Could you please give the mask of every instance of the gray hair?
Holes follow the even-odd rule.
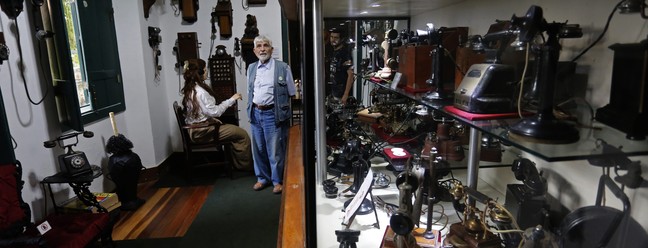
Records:
[[[255,47],[259,43],[266,42],[271,46],[269,47],[273,47],[272,40],[269,38],[263,35],[258,35],[260,36],[255,37],[253,42]]]

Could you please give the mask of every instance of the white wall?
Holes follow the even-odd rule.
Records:
[[[169,0],[156,1],[149,13],[149,18],[145,20],[141,1],[123,0],[113,0],[115,23],[124,87],[126,111],[116,114],[118,130],[134,143],[134,150],[141,158],[145,167],[156,167],[173,152],[182,150],[177,126],[170,103],[180,99],[178,74],[174,67],[176,57],[172,52],[178,32],[197,32],[200,45],[200,57],[206,60],[209,54],[210,38],[210,14],[217,1],[201,1],[197,23],[184,25],[180,16],[175,16]],[[14,152],[23,165],[26,184],[22,196],[32,207],[33,217],[36,221],[44,216],[43,191],[38,183],[45,177],[58,172],[55,162],[62,149],[45,149],[42,142],[61,135],[54,100],[50,92],[42,105],[32,105],[27,98],[18,68],[19,61],[18,44],[22,45],[26,81],[32,100],[42,99],[46,83],[52,82],[49,78],[39,76],[34,45],[35,40],[31,32],[28,10],[18,15],[17,22],[20,33],[20,41],[16,39],[14,24],[4,13],[0,14],[0,29],[4,34],[10,53],[9,60],[0,65],[0,85],[12,137],[16,140],[17,146]],[[228,53],[233,54],[234,37],[242,37],[247,13],[256,16],[260,34],[269,36],[273,40],[276,53],[280,58],[282,49],[281,22],[281,11],[278,1],[269,1],[265,6],[251,6],[245,11],[238,1],[233,1],[233,38],[221,40],[219,32],[214,45],[226,45]],[[103,119],[85,126],[85,129],[95,133],[95,138],[80,138],[77,149],[85,151],[91,163],[106,168],[108,155],[105,151],[105,143],[112,134],[112,128],[109,119]],[[148,26],[160,27],[162,37],[160,62],[162,69],[159,82],[154,79],[154,58],[148,42]],[[236,75],[238,91],[244,94],[244,101],[239,101],[240,123],[243,128],[250,130],[245,111],[246,88],[245,67],[241,74]],[[108,191],[115,188],[109,180],[101,177],[93,181],[91,191]],[[58,200],[69,198],[73,194],[67,185],[53,185]]]
[[[542,1],[468,0],[435,11],[412,17],[411,29],[424,28],[426,23],[434,23],[436,27],[468,26],[470,35],[484,35],[496,20],[510,20],[513,14],[523,17],[532,4],[542,7],[545,19],[549,22],[567,22],[571,24],[580,24],[584,35],[579,39],[562,39],[561,60],[570,60],[597,38],[602,31],[608,17],[617,1],[603,0],[577,0],[571,1],[549,0]],[[617,12],[613,17],[605,37],[578,61],[577,73],[587,75],[586,99],[596,109],[608,103],[611,77],[613,52],[606,47],[615,43],[637,43],[646,39],[648,31],[648,21],[641,18],[639,14],[622,15]],[[587,161],[579,161],[548,163],[540,159],[524,155],[536,163],[539,169],[545,170],[545,174],[549,183],[549,193],[558,198],[569,210],[594,204],[598,179],[601,174],[601,169],[590,165]],[[639,190],[626,189],[625,192],[631,200],[632,208],[632,215],[644,228],[648,230],[648,214],[645,210],[648,205],[648,191],[644,188]],[[479,172],[481,177],[504,193],[508,183],[519,183],[513,176],[509,167],[500,169],[483,169]],[[631,157],[632,160],[642,161],[643,178],[648,178],[648,157]],[[606,201],[611,207],[621,208],[619,202],[609,193]],[[502,177],[502,175],[511,175],[508,179]]]

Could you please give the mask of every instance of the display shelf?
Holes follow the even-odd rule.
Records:
[[[388,84],[372,82],[373,84],[390,90],[393,92],[398,93],[432,109],[450,118],[455,119],[483,133],[497,137],[503,142],[514,146],[522,150],[549,162],[581,160],[607,156],[600,147],[600,141],[603,141],[612,146],[619,148],[625,155],[629,156],[648,155],[648,141],[644,140],[637,141],[626,139],[626,134],[620,131],[601,123],[594,123],[595,128],[579,128],[580,139],[574,143],[566,144],[542,144],[515,138],[509,136],[508,128],[522,119],[518,118],[507,118],[487,120],[469,120],[448,111],[443,108],[447,106],[452,106],[452,101],[446,100],[436,100],[432,101],[425,99],[425,93],[412,93],[400,88],[393,89]]]
[[[326,198],[322,185],[317,188],[317,222],[318,242],[317,247],[328,248],[340,247],[335,234],[335,230],[341,230],[345,227],[341,224],[345,213],[343,211],[345,202],[352,198],[339,196],[334,199]],[[390,217],[384,209],[377,207],[377,213],[379,224],[379,229],[372,225],[376,222],[376,218],[373,212],[365,215],[357,215],[350,227],[350,229],[361,231],[356,247],[380,247],[383,236],[389,223]],[[451,224],[461,222],[451,202],[441,202],[434,205],[433,210],[444,213],[442,218],[440,213],[435,213],[432,218],[438,223],[433,225],[432,229],[437,230],[441,230],[442,240],[449,230]],[[394,182],[395,178],[391,171],[387,170],[384,164],[372,164],[372,168],[376,173],[381,172],[388,174],[393,180],[387,188],[379,189],[373,189],[373,196],[382,198],[385,202],[393,204],[398,204],[399,193]],[[483,193],[490,196],[494,199],[504,199],[504,194],[488,184],[484,181],[480,181],[478,190]],[[462,181],[466,180],[466,170],[452,170],[455,178]],[[337,186],[341,191],[350,185],[338,182]],[[426,215],[424,214],[419,218],[423,223],[426,219]],[[426,228],[426,224],[421,224],[419,227]],[[424,211],[427,207],[423,206]]]

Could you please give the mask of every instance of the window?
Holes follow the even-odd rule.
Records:
[[[84,124],[107,117],[109,112],[119,112],[125,110],[123,88],[114,22],[112,3],[110,0],[49,0],[47,5],[42,6],[41,13],[45,30],[51,30],[55,34],[52,40],[47,42],[50,65],[52,75],[59,118],[63,130],[75,129],[81,131]]]

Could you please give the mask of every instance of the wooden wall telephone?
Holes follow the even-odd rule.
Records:
[[[221,31],[221,37],[228,38],[232,36],[232,6],[230,0],[218,0],[218,2],[212,13],[212,24],[214,21],[218,21],[219,27]]]
[[[197,20],[197,12],[199,8],[199,5],[198,0],[179,0],[179,7],[182,12],[182,19],[187,22],[192,23],[196,22]]]

